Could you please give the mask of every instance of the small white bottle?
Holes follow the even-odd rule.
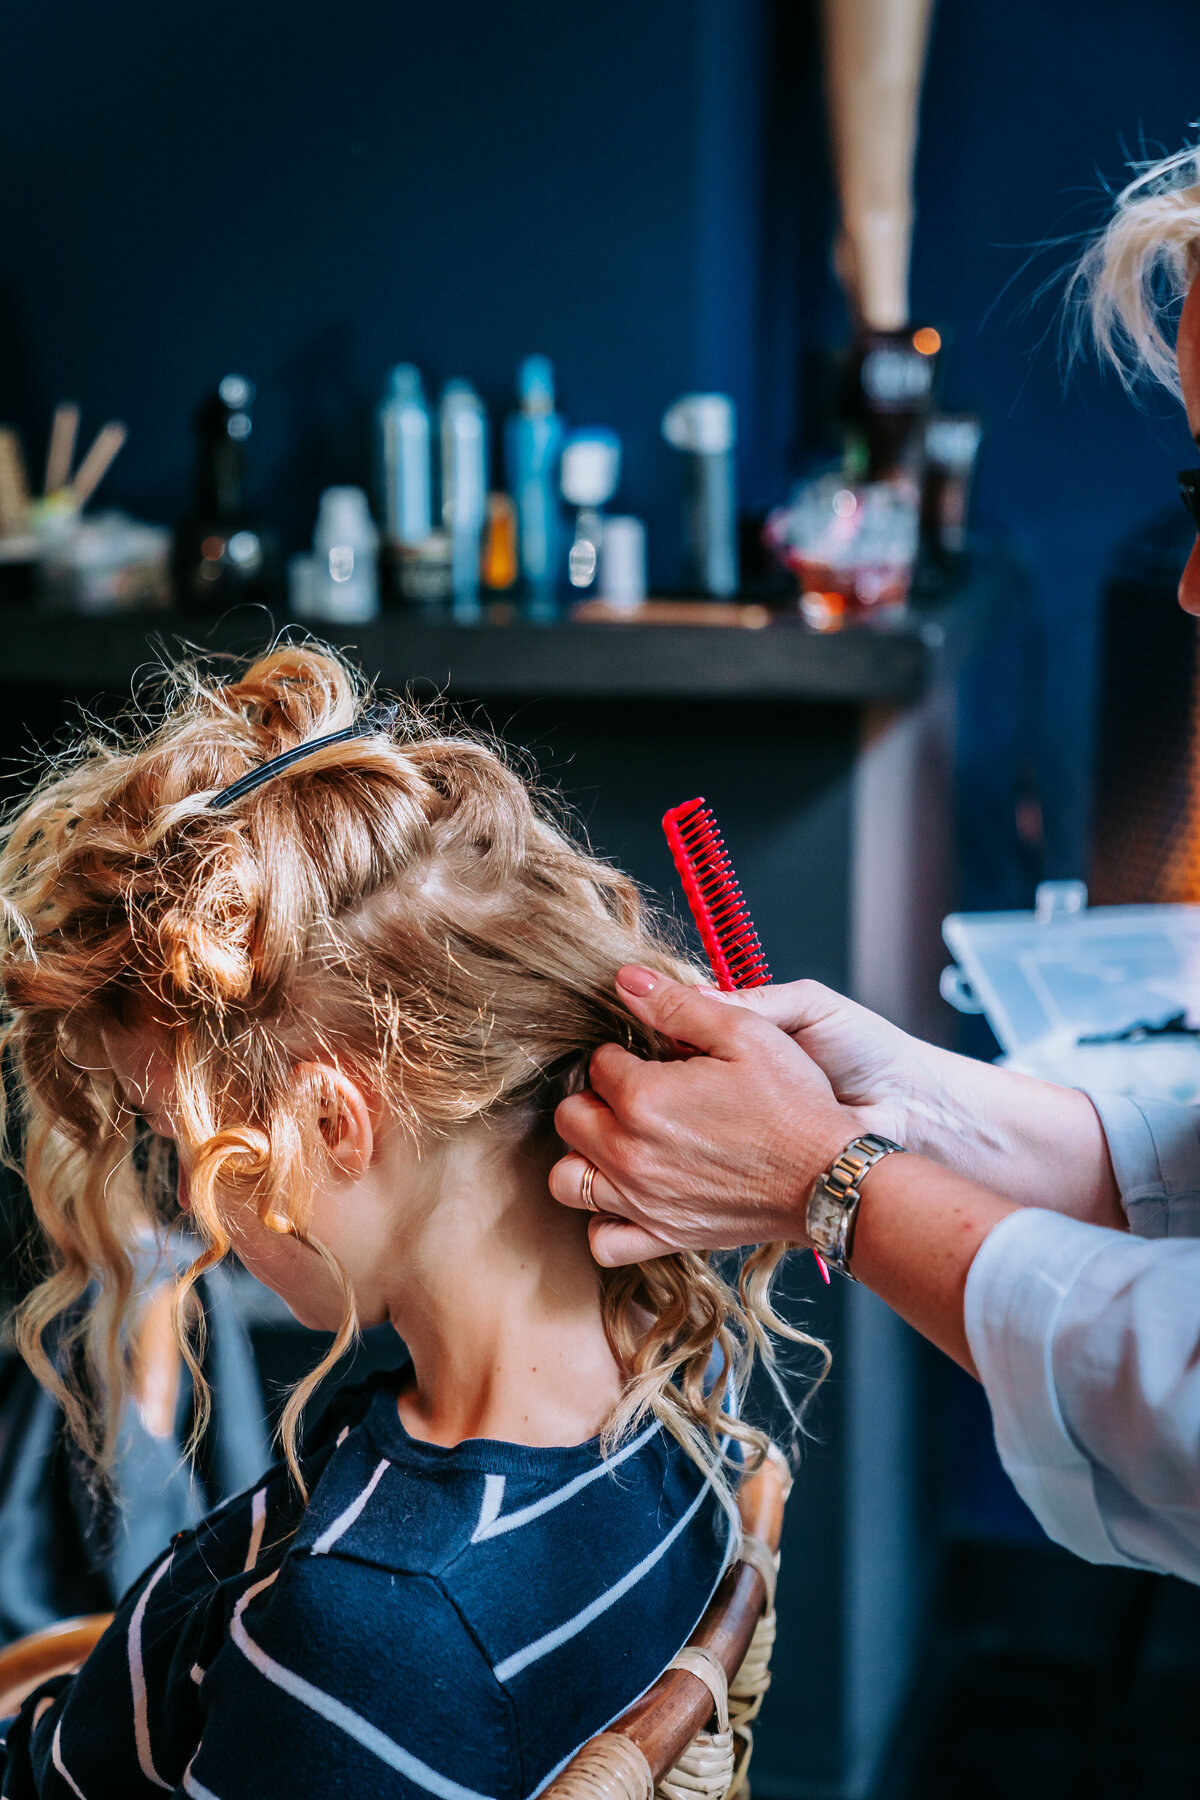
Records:
[[[645,527],[640,518],[618,515],[605,517],[599,545],[599,567],[596,585],[601,599],[616,607],[635,609],[645,600],[647,591]]]
[[[605,521],[601,509],[614,494],[620,480],[621,442],[611,431],[593,428],[574,432],[563,447],[560,469],[560,486],[564,501],[577,509],[574,534],[568,557],[568,578],[572,587],[583,590],[591,587],[596,576]]]
[[[379,613],[379,533],[369,509],[366,493],[358,487],[333,487],[321,494],[314,538],[314,563],[308,601],[318,616],[338,623],[357,624],[373,620]]]

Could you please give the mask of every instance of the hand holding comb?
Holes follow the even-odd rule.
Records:
[[[661,821],[687,899],[719,989],[730,993],[770,983],[769,967],[711,808],[701,796],[668,810]],[[829,1272],[820,1254],[812,1251],[825,1281],[829,1283]]]

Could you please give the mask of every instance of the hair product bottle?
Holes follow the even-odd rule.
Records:
[[[252,431],[251,407],[256,393],[253,384],[241,375],[227,375],[202,403],[195,417],[196,453],[192,509],[176,528],[172,565],[176,599],[182,611],[193,613],[218,613],[241,600],[268,598],[275,571],[273,543],[247,502],[248,444]]]
[[[531,355],[520,364],[517,373],[518,411],[507,420],[505,430],[506,480],[516,508],[520,570],[525,587],[533,598],[548,598],[556,585],[560,537],[557,495],[557,475],[563,435],[562,420],[556,412],[553,367],[544,355]]]
[[[415,366],[404,362],[391,370],[378,413],[383,529],[389,551],[424,541],[432,530],[431,423],[420,374]]]
[[[661,423],[665,441],[684,455],[685,484],[683,523],[685,580],[700,594],[726,596],[737,593],[739,582],[734,448],[736,437],[736,409],[731,397],[718,393],[682,395],[666,412]]]
[[[618,515],[605,517],[601,539],[597,585],[599,598],[616,607],[635,608],[645,600],[647,589],[646,533],[643,521],[633,516]]]
[[[560,477],[562,497],[570,507],[577,508],[573,538],[567,558],[568,578],[572,587],[578,590],[590,589],[596,577],[604,523],[601,509],[615,494],[619,482],[621,458],[620,439],[613,433],[599,427],[576,431],[567,440],[562,452]]]
[[[440,426],[443,524],[451,536],[453,597],[456,603],[471,603],[479,599],[481,537],[486,515],[487,477],[487,416],[482,400],[468,382],[454,379],[445,386],[440,405]]]

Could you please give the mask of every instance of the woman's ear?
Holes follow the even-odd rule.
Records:
[[[318,1122],[322,1137],[336,1166],[349,1176],[362,1175],[371,1164],[374,1153],[374,1125],[370,1106],[362,1089],[344,1072],[329,1064],[306,1062],[296,1066],[296,1079],[310,1088],[318,1108]]]

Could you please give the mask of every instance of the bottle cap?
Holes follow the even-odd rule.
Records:
[[[362,544],[374,540],[378,534],[370,513],[366,493],[359,487],[345,486],[328,488],[321,493],[314,541],[319,544],[324,543]]]
[[[486,416],[483,400],[467,380],[454,379],[447,382],[443,389],[440,404],[440,414],[443,431],[448,428],[459,437],[471,438],[482,437]]]
[[[416,365],[409,363],[401,363],[393,368],[390,372],[385,392],[386,398],[396,401],[407,401],[424,405],[424,393],[421,375]]]
[[[218,386],[218,395],[222,403],[232,411],[240,411],[251,405],[255,397],[254,384],[245,377],[235,374],[229,374],[222,379]]]
[[[482,401],[468,380],[461,378],[454,378],[446,382],[442,390],[441,403],[444,408],[451,409],[460,408],[482,409]]]
[[[576,431],[567,441],[563,449],[560,468],[561,493],[568,504],[580,507],[597,508],[605,504],[615,492],[619,481],[621,450],[620,439],[612,432],[600,429]]]
[[[522,410],[528,414],[545,415],[553,412],[555,401],[554,372],[550,361],[545,355],[535,354],[525,358],[518,367],[516,382],[517,391]]]
[[[668,408],[662,419],[662,433],[668,444],[681,451],[696,454],[723,454],[732,450],[736,437],[736,408],[731,396],[719,393],[697,393],[682,396]]]

